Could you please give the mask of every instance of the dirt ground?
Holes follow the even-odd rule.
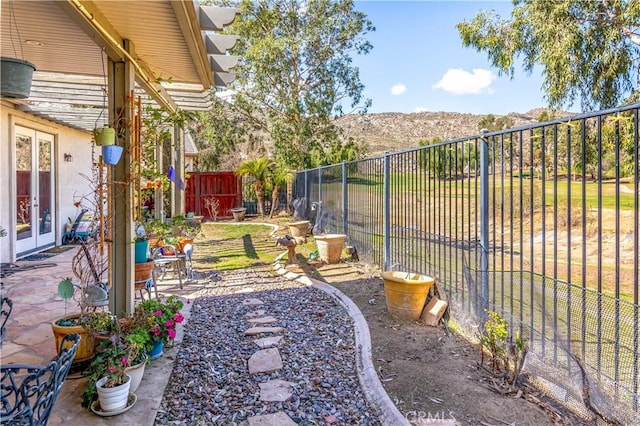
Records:
[[[362,265],[342,263],[333,266],[311,261],[304,269],[308,275],[329,283],[350,297],[363,313],[369,325],[372,342],[373,361],[385,389],[400,411],[414,424],[429,424],[429,420],[455,419],[457,425],[580,425],[589,423],[575,416],[530,386],[525,386],[520,396],[504,396],[492,390],[490,374],[480,367],[480,349],[461,336],[448,333],[443,326],[430,327],[420,323],[400,323],[392,319],[387,312],[383,284],[377,272],[365,270]]]

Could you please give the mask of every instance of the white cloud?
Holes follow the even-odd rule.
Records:
[[[476,94],[493,94],[494,90],[490,87],[496,76],[492,71],[480,68],[475,68],[471,73],[462,69],[448,69],[439,82],[432,86],[435,89],[441,89],[455,95]]]
[[[391,94],[395,96],[401,95],[407,91],[407,87],[404,84],[400,83],[398,84],[396,84],[391,87]]]
[[[417,107],[414,110],[415,113],[426,112],[430,111],[427,109],[429,108],[423,107],[419,107],[421,106]]]

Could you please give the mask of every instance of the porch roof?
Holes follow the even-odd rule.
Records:
[[[32,63],[36,66],[30,96],[26,99],[8,99],[21,109],[64,125],[89,131],[108,122],[107,103],[107,56],[115,60],[131,60],[136,67],[136,91],[145,103],[161,104],[172,110],[207,110],[210,106],[210,87],[217,85],[222,86],[233,80],[233,74],[228,71],[237,59],[224,54],[235,43],[236,37],[213,34],[233,21],[238,9],[199,6],[193,0],[115,1],[104,0],[88,1],[77,0],[55,1],[14,1],[2,0],[1,53],[3,57],[15,57]],[[133,49],[125,50],[125,40],[131,42]]]

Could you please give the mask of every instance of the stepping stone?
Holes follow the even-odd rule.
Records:
[[[265,315],[266,311],[262,309],[254,311],[252,311],[245,314],[246,317],[251,318],[261,317],[261,316]]]
[[[246,306],[255,305],[260,305],[264,304],[261,300],[254,298],[249,298],[242,301],[242,305]]]
[[[283,362],[278,349],[276,348],[269,348],[267,349],[259,350],[250,357],[248,361],[249,374],[265,373],[283,369]]]
[[[254,340],[254,343],[259,347],[265,349],[263,348],[268,348],[273,346],[278,343],[282,340],[283,336],[274,336],[270,337],[260,338]]]
[[[271,402],[282,402],[290,400],[293,395],[292,387],[296,383],[277,379],[275,380],[271,380],[265,383],[259,383],[260,391],[260,401]]]
[[[252,324],[266,324],[278,321],[275,317],[271,316],[265,316],[267,317],[255,318],[249,319],[248,322]]]
[[[285,412],[280,411],[275,413],[251,417],[247,419],[249,426],[298,426]]]
[[[244,332],[245,336],[258,335],[264,333],[280,333],[284,331],[284,327],[251,327]]]

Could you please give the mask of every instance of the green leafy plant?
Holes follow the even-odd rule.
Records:
[[[151,349],[154,343],[162,341],[163,343],[168,344],[176,338],[176,328],[177,324],[182,322],[184,318],[180,311],[184,305],[182,301],[176,296],[172,295],[167,298],[164,302],[157,299],[151,299],[141,302],[134,310],[132,321],[132,327],[145,330],[148,334],[150,339],[146,344],[147,351]]]
[[[503,378],[506,385],[510,386],[515,384],[521,373],[528,348],[528,346],[517,330],[514,336],[509,336],[509,325],[507,320],[503,318],[495,311],[488,311],[488,318],[484,324],[484,330],[480,338],[481,346],[481,365],[484,366],[484,360],[485,350],[489,355],[489,360],[491,367],[491,372],[494,376]]]
[[[152,339],[145,328],[136,326],[133,320],[133,316],[127,316],[116,320],[112,315],[114,329],[109,339],[101,342],[97,345],[95,357],[85,372],[88,378],[82,397],[82,406],[88,409],[97,398],[96,382],[104,377],[108,377],[105,387],[111,387],[125,382],[126,369],[131,366],[147,362],[148,358],[146,354],[148,344]],[[103,315],[105,324],[107,315]],[[98,324],[104,322],[99,319]]]

